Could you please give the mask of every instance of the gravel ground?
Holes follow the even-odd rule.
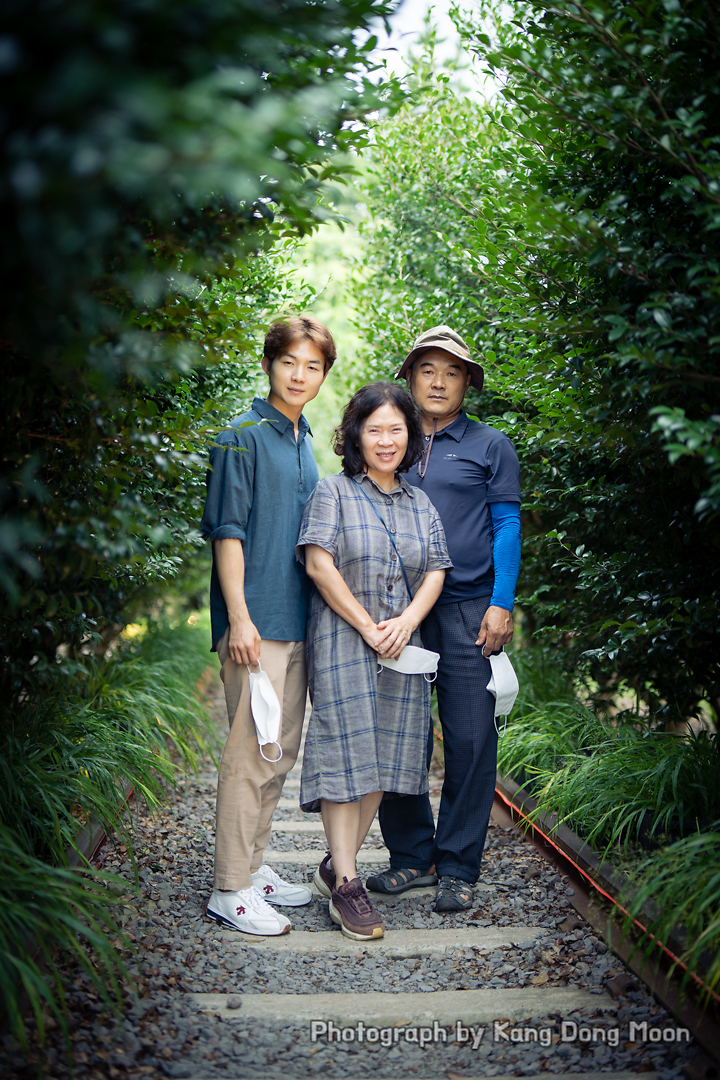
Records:
[[[619,971],[611,955],[600,955],[594,950],[607,948],[590,933],[579,931],[563,939],[549,938],[537,946],[533,944],[516,948],[498,948],[491,952],[475,950],[451,949],[427,958],[395,959],[372,955],[354,959],[351,963],[331,952],[285,956],[281,970],[272,954],[249,954],[247,950],[227,956],[228,939],[224,933],[217,936],[217,954],[209,954],[203,970],[194,971],[195,978],[188,982],[189,990],[206,992],[214,989],[221,974],[224,993],[230,987],[240,993],[292,992],[305,994],[324,993],[330,988],[355,992],[426,992],[539,985],[596,988],[599,994],[607,974]],[[167,957],[155,954],[156,966],[161,969]]]
[[[124,916],[124,929],[136,953],[130,958],[140,1000],[128,999],[121,1023],[109,1015],[78,971],[67,972],[75,1073],[77,1080],[134,1077],[306,1077],[330,1070],[335,1076],[395,1075],[401,1070],[411,1076],[484,1076],[596,1071],[658,1071],[662,1080],[675,1078],[696,1050],[677,1043],[630,1043],[626,1037],[630,1020],[663,1027],[672,1021],[642,986],[629,987],[608,1012],[606,997],[598,999],[598,1010],[571,1017],[528,1017],[525,1026],[550,1027],[549,1044],[494,1042],[491,1029],[476,1049],[452,1041],[424,1047],[402,1040],[392,1046],[312,1042],[307,1024],[243,1022],[241,1008],[231,1020],[200,1015],[187,991],[253,994],[386,991],[428,994],[441,990],[536,987],[541,1007],[543,987],[579,987],[601,995],[607,981],[625,972],[624,966],[571,908],[568,880],[553,870],[523,837],[494,825],[489,832],[483,871],[472,911],[443,917],[432,912],[433,897],[408,894],[376,901],[389,929],[434,929],[442,927],[530,925],[543,928],[536,940],[522,947],[497,948],[490,952],[456,948],[419,959],[391,959],[378,955],[339,956],[332,952],[310,955],[258,951],[205,918],[204,909],[211,888],[215,783],[214,767],[208,759],[201,774],[181,784],[171,805],[155,817],[136,809],[136,851],[139,888]],[[6,1038],[0,1066],[3,1077],[25,1080],[43,1070],[52,1078],[69,1076],[61,1037],[51,1021],[48,1048],[21,1054]],[[325,842],[320,838],[278,833],[270,841],[274,850],[311,851],[306,866],[275,866],[281,875],[297,882],[310,879]],[[595,1027],[620,1028],[619,1044],[562,1042],[560,1022],[571,1019]],[[289,912],[296,930],[339,932],[329,918],[326,901],[317,897],[310,906]],[[123,876],[131,889],[135,872],[123,845],[110,839],[98,854],[97,865]],[[298,810],[279,810],[279,820],[318,820]],[[215,718],[224,730],[223,706],[218,702]]]

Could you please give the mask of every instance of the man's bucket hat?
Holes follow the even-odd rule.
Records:
[[[438,325],[422,333],[415,341],[413,347],[395,376],[396,380],[404,377],[407,382],[407,374],[414,361],[425,351],[429,349],[440,349],[463,360],[467,366],[470,377],[470,384],[479,391],[483,389],[484,373],[482,366],[470,358],[470,350],[462,338],[447,325]]]

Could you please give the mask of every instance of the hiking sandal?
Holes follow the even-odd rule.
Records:
[[[439,913],[443,913],[467,910],[472,906],[474,898],[473,886],[461,879],[451,876],[441,876],[439,883],[434,910]]]
[[[370,877],[366,880],[366,886],[370,891],[388,894],[399,894],[414,888],[427,887],[437,885],[437,874],[423,874],[418,870],[413,868],[405,869],[391,869]]]

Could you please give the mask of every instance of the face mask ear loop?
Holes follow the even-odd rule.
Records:
[[[498,718],[494,717],[494,723],[497,734],[499,739],[500,738],[507,733],[506,732],[508,719],[507,713],[504,718],[504,723],[502,733],[498,728],[497,719]]]
[[[262,758],[270,763],[276,763],[280,761],[283,756],[283,752],[282,748],[279,743],[273,743],[264,745],[273,745],[277,746],[280,752],[278,758],[275,759],[269,758],[263,753],[263,748],[259,743],[259,751]]]
[[[431,678],[427,678],[428,672],[423,673],[423,677],[426,682],[431,685],[436,681],[437,677],[437,672],[433,673]]]

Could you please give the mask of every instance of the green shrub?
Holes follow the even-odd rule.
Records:
[[[107,886],[113,879],[97,872],[82,859],[79,869],[67,867],[67,852],[77,847],[80,830],[94,816],[108,830],[120,831],[132,857],[132,817],[124,813],[128,788],[152,808],[164,800],[180,769],[193,767],[206,747],[206,713],[198,698],[195,686],[209,664],[207,615],[141,629],[137,636],[124,639],[107,662],[91,659],[57,669],[49,690],[12,711],[5,706],[0,714],[0,861],[4,869],[0,886],[0,993],[13,1031],[22,1039],[24,1028],[19,1003],[23,989],[27,995],[42,1038],[44,1005],[63,1021],[64,1000],[58,964],[62,958],[82,965],[108,1004],[119,999],[122,962],[110,939],[118,930],[111,908],[118,900]]]
[[[0,827],[0,860],[3,870],[0,880],[0,1006],[4,1007],[9,1027],[22,1044],[26,1044],[22,997],[24,993],[32,1011],[40,1039],[44,1038],[46,1009],[52,1013],[66,1032],[65,1001],[61,960],[82,968],[105,1003],[112,1007],[121,999],[120,977],[125,970],[113,942],[114,935],[121,935],[114,911],[118,902],[115,893],[106,886],[114,880],[108,876],[65,867],[56,867],[34,857],[22,848],[8,828]]]
[[[129,4],[110,0],[26,0],[3,9],[3,140],[0,149],[0,277],[4,302],[0,317],[0,380],[2,387],[0,590],[6,594],[0,614],[0,697],[16,696],[36,684],[60,645],[75,650],[116,622],[132,621],[197,549],[208,441],[231,417],[231,398],[251,395],[263,329],[272,318],[304,300],[293,287],[284,260],[288,245],[333,215],[331,183],[353,174],[352,151],[367,140],[365,119],[387,96],[372,69],[372,24],[392,9],[387,0],[282,0],[278,5],[249,0],[148,0]]]
[[[601,843],[608,849],[620,844],[626,846],[630,840],[659,840],[700,822],[706,826],[720,811],[720,756],[715,738],[704,733],[683,735],[653,732],[641,734],[624,724],[616,729],[606,727],[600,740],[590,741],[555,766],[530,769],[536,779],[536,793],[544,810],[557,814],[559,821],[570,825],[592,842]]]
[[[720,982],[720,820],[716,820],[709,831],[684,838],[649,857],[639,868],[639,887],[627,904],[630,916],[637,919],[660,941],[666,941],[677,925],[684,929],[686,943],[679,960],[692,972],[700,973],[707,988],[712,991]],[[651,906],[658,912],[657,917],[649,922],[643,908]],[[651,955],[657,950],[652,942],[645,943],[646,954]],[[687,986],[689,978],[687,971],[683,978],[683,986]]]

